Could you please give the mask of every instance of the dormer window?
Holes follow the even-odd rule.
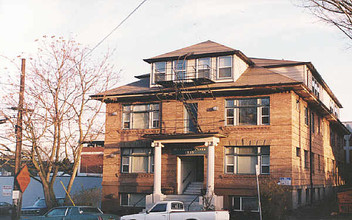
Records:
[[[223,57],[218,57],[218,78],[221,79],[231,78],[232,76],[232,56],[221,56]]]
[[[187,61],[185,60],[177,60],[173,62],[173,67],[175,68],[173,68],[175,75],[175,80],[182,80],[186,79],[186,67]]]
[[[197,66],[198,74],[198,78],[205,78],[210,79],[211,77],[211,58],[201,58],[197,60]]]
[[[315,95],[319,98],[320,91],[319,87],[319,83],[317,81],[313,76],[312,78],[312,91],[314,95]]]
[[[165,80],[166,68],[166,62],[157,62],[155,63],[154,64],[154,72],[155,80],[153,81],[157,82],[159,81],[163,81]]]

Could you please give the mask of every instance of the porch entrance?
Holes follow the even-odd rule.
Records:
[[[178,194],[184,194],[188,187],[192,185],[192,189],[194,185],[199,185],[199,187],[203,187],[204,177],[204,157],[205,156],[201,155],[199,156],[179,156],[177,161],[178,169],[178,184],[177,182],[178,188]],[[200,189],[195,188],[193,191],[188,191],[191,189],[187,190],[188,194],[197,194]]]

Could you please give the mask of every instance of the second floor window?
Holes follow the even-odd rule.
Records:
[[[145,105],[123,105],[123,128],[126,129],[139,129],[158,128],[159,126],[159,119],[160,115],[159,108],[159,104],[147,104]]]
[[[317,80],[313,77],[312,78],[312,91],[314,94],[315,95],[319,98],[320,93],[319,84]]]
[[[270,98],[251,98],[249,99],[232,99],[226,100],[226,125],[266,125],[270,124]]]
[[[121,172],[124,173],[153,173],[154,169],[154,164],[153,149],[151,148],[121,148],[122,153],[121,164]]]
[[[231,78],[232,76],[232,56],[225,56],[221,57],[218,57],[218,78],[220,79],[227,78]]]
[[[177,60],[173,62],[174,66],[175,80],[182,80],[186,79],[186,67],[187,61],[185,60]]]

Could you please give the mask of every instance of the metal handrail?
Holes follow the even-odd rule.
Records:
[[[190,207],[195,201],[196,199],[203,195],[202,190],[201,191],[196,197],[195,195],[195,197],[189,205],[188,205],[187,209],[189,212]]]
[[[146,198],[143,197],[137,201],[133,206],[134,209],[138,203],[144,199]]]
[[[182,183],[184,183],[190,175],[191,175],[192,171],[189,171],[189,172],[185,178],[183,179]]]

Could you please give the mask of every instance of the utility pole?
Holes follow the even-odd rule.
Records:
[[[21,169],[21,160],[22,138],[22,125],[23,109],[25,82],[25,59],[21,59],[21,72],[20,85],[19,100],[17,118],[17,124],[15,128],[16,132],[16,141],[15,162],[15,172],[13,190],[13,200],[14,208],[12,214],[12,220],[18,220],[20,217],[22,201],[22,193],[16,178]]]

